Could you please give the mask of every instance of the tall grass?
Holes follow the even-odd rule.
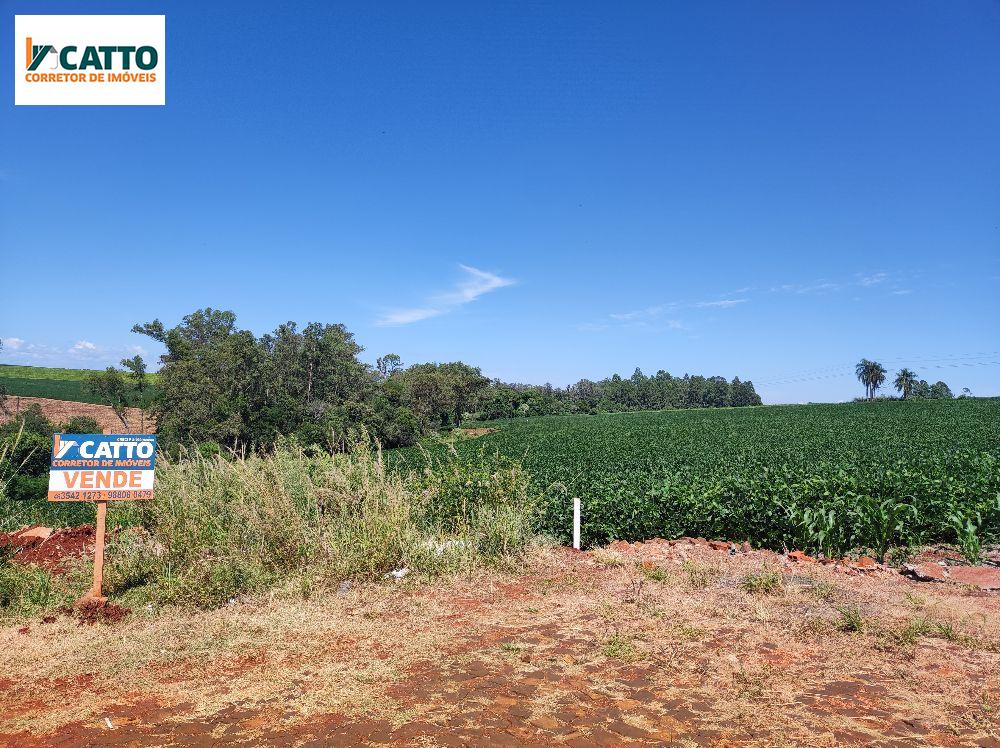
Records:
[[[432,577],[444,572],[516,564],[532,543],[536,501],[529,488],[531,479],[516,464],[495,456],[470,464],[448,456],[429,461],[423,470],[404,474],[387,470],[379,450],[361,444],[346,454],[331,454],[287,444],[266,455],[205,457],[195,453],[176,460],[158,459],[156,500],[138,506],[140,525],[117,535],[108,551],[107,584],[112,595],[213,607],[237,596],[297,584],[304,593],[347,579],[375,580],[403,567],[415,576]]]

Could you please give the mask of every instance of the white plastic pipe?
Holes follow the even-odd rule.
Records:
[[[573,548],[579,550],[581,546],[581,502],[578,497],[573,497]]]

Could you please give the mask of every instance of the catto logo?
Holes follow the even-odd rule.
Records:
[[[21,57],[15,66],[15,104],[68,104],[165,105],[165,17],[146,15],[47,15],[16,15],[15,20],[16,57]]]

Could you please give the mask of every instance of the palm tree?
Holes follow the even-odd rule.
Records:
[[[894,383],[895,389],[902,393],[902,399],[907,399],[911,392],[913,386],[917,380],[917,375],[912,371],[907,368],[902,368],[897,374]]]
[[[866,386],[866,396],[869,400],[873,400],[875,396],[875,392],[881,387],[885,380],[886,372],[885,368],[877,362],[866,359],[862,359],[855,367],[855,371],[857,378]]]
[[[864,358],[856,364],[855,371],[857,379],[863,384],[865,385],[865,398],[870,400],[870,386],[868,382],[868,374],[869,368],[872,362]]]

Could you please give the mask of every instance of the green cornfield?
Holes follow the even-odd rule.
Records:
[[[455,443],[460,455],[494,451],[521,461],[544,496],[541,525],[547,531],[565,540],[570,532],[572,496],[583,499],[583,541],[591,546],[614,539],[634,540],[689,535],[744,541],[775,549],[796,547],[828,555],[864,550],[882,556],[891,550],[940,541],[957,544],[969,558],[978,558],[984,544],[997,540],[1000,527],[1000,399],[960,399],[947,401],[905,401],[631,413],[523,419],[486,424],[499,432]],[[403,450],[402,458],[412,467],[421,458],[418,452]]]

